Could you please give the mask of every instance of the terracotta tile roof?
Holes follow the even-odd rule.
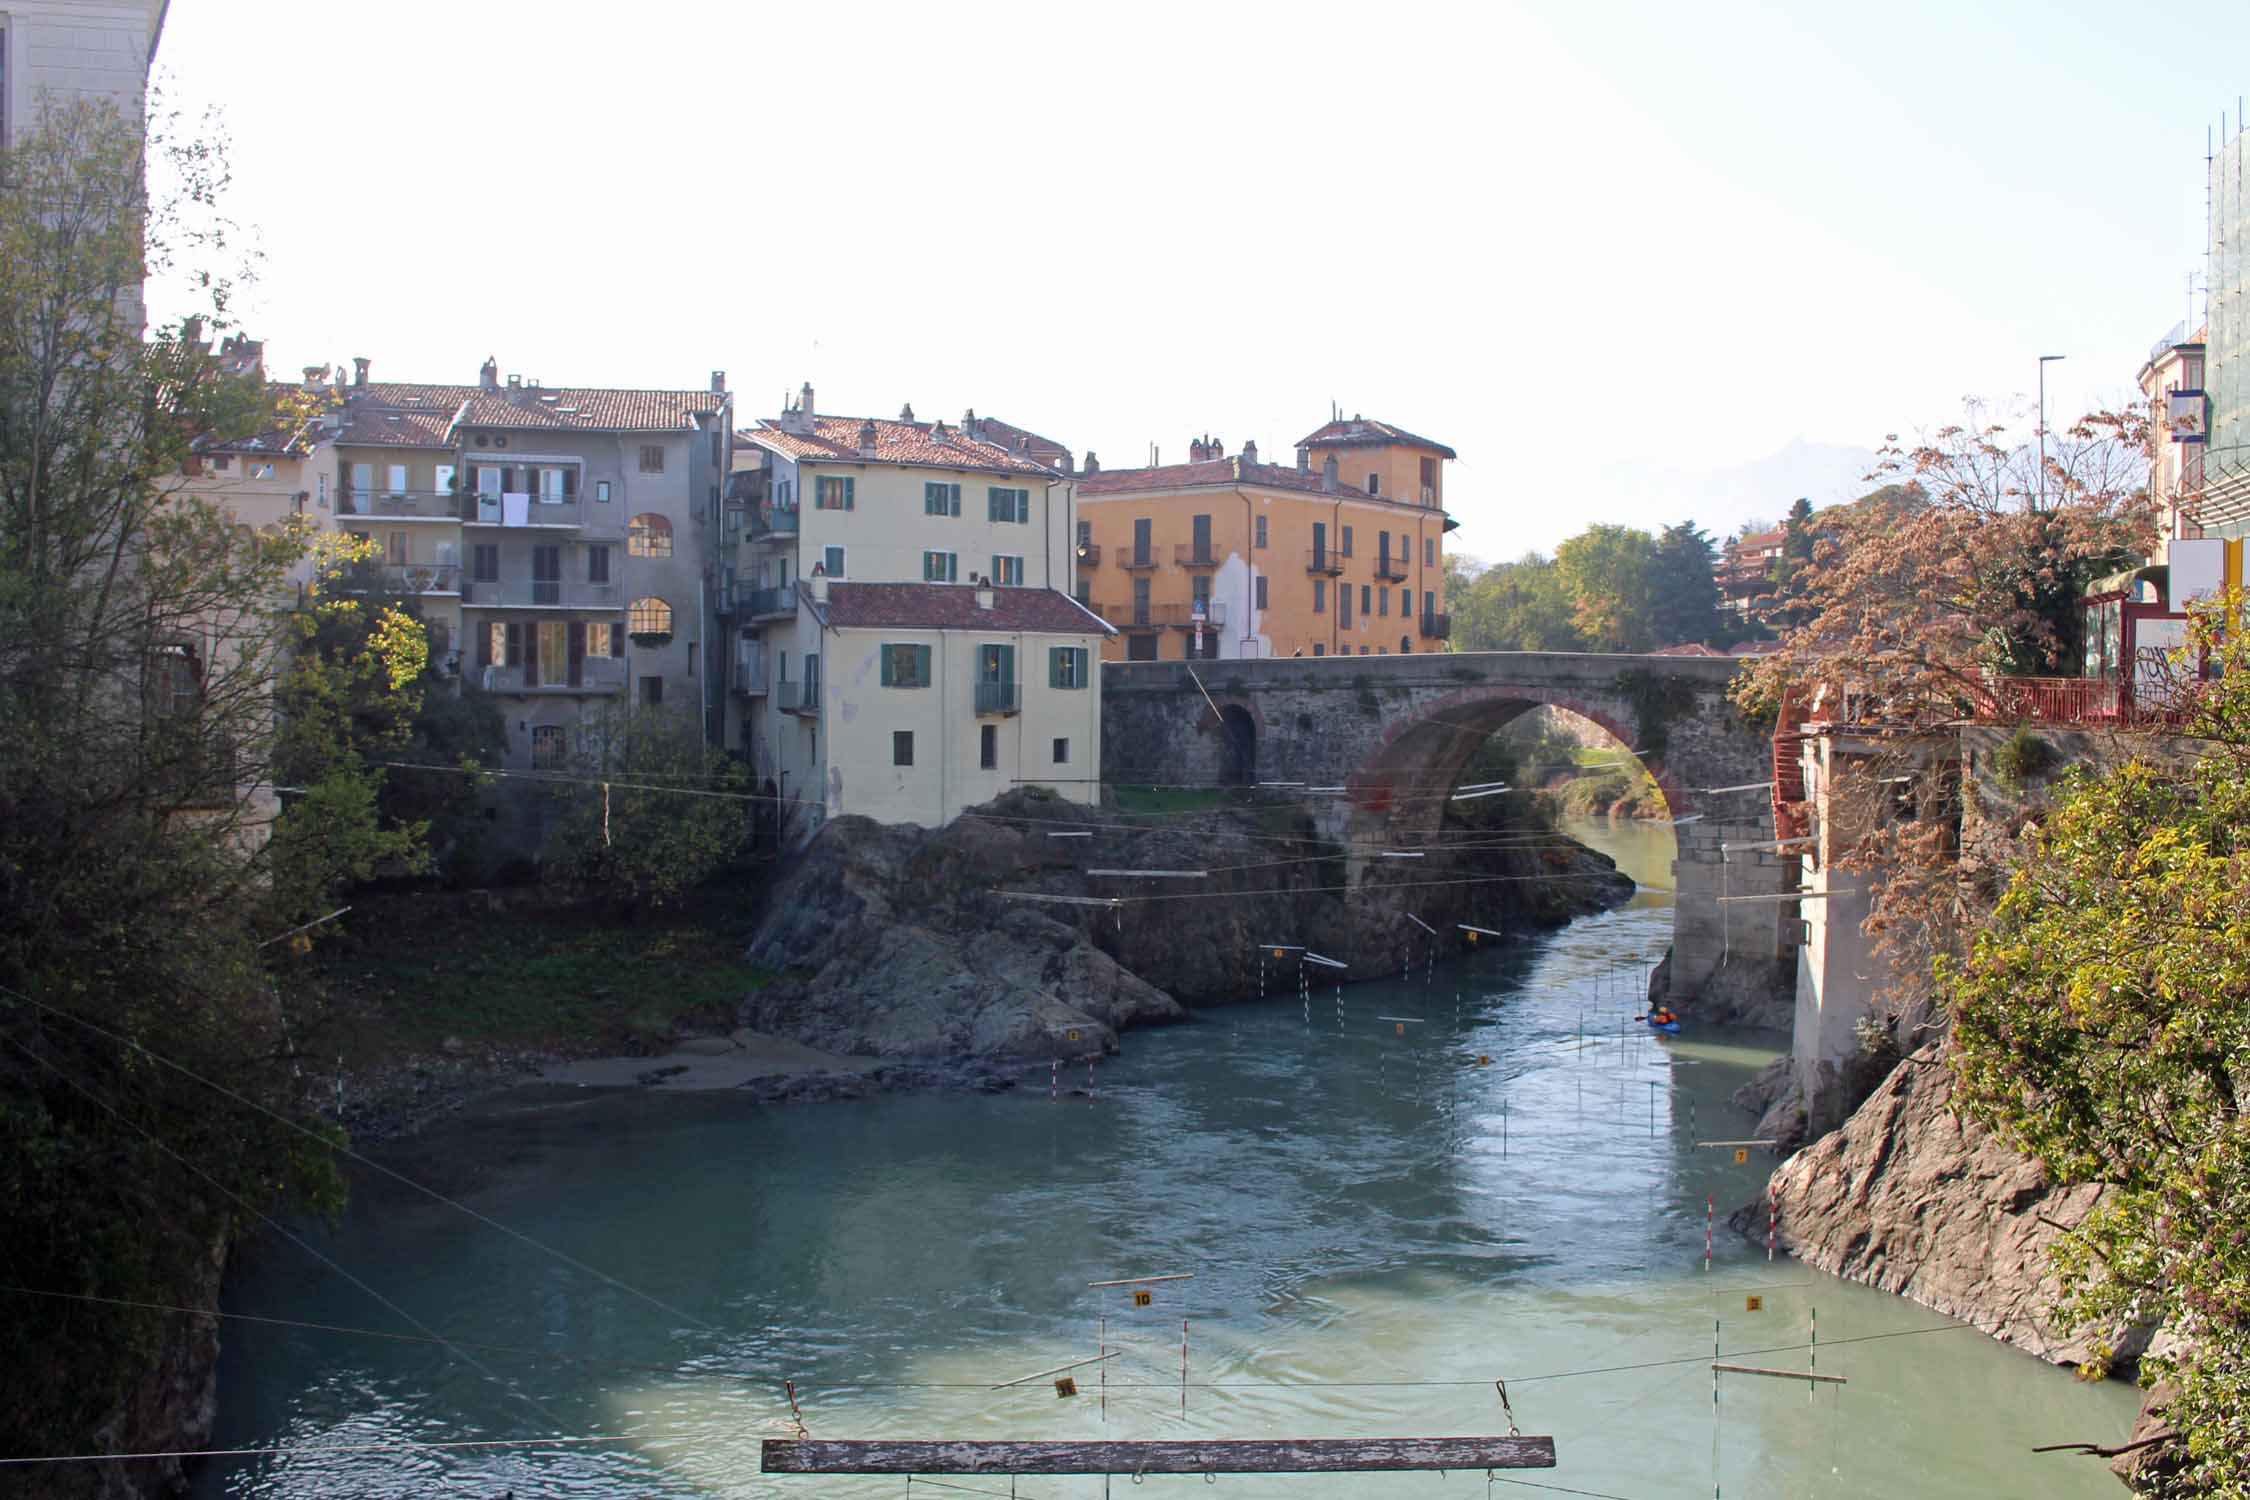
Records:
[[[308,393],[298,384],[286,382],[265,382],[266,396],[275,416],[271,424],[254,433],[227,440],[198,439],[194,444],[195,452],[210,454],[267,454],[279,456],[301,456],[312,448],[318,414],[331,403],[325,389]]]
[[[1048,476],[1052,471],[997,444],[969,439],[948,426],[842,416],[815,416],[811,432],[792,432],[771,419],[738,434],[739,438],[798,461],[872,462]],[[875,429],[874,458],[864,460],[858,447],[862,431],[870,421]]]
[[[356,403],[347,409],[345,424],[337,439],[338,443],[401,447],[450,448],[453,408],[383,408]]]
[[[726,393],[705,390],[612,389],[526,386],[495,391],[480,387],[471,388],[461,426],[508,429],[632,431],[676,431],[692,429],[695,417],[716,415],[728,400]]]
[[[832,628],[954,629],[1091,635],[1115,633],[1110,626],[1055,589],[994,587],[992,609],[978,609],[974,585],[922,583],[854,583],[838,581],[828,585],[827,618]]]
[[[1333,421],[1298,441],[1297,447],[1376,446],[1395,444],[1407,444],[1431,450],[1448,459],[1454,459],[1458,456],[1451,448],[1384,422],[1356,417]]]
[[[1755,551],[1765,548],[1782,546],[1787,536],[1785,527],[1745,535],[1729,544],[1729,549],[1739,551]]]
[[[981,417],[977,419],[977,435],[1012,452],[1017,452],[1048,468],[1058,468],[1071,458],[1071,450],[1064,444],[995,418]]]
[[[379,406],[419,409],[438,408],[451,413],[480,388],[472,385],[402,382],[371,382],[363,386],[346,386],[345,393],[348,401],[355,403],[364,402]]]
[[[1354,500],[1378,500],[1363,489],[1340,480],[1334,492],[1325,491],[1321,470],[1244,462],[1237,456],[1193,463],[1136,469],[1105,469],[1081,477],[1077,491],[1082,498],[1108,494],[1147,493],[1204,486],[1244,484],[1303,492],[1330,493]]]

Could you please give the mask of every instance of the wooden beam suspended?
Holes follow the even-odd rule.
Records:
[[[1031,1475],[1388,1472],[1553,1467],[1556,1462],[1554,1439],[1548,1436],[1476,1436],[1470,1437],[1175,1441],[842,1440],[768,1439],[761,1442],[761,1469],[766,1474],[872,1474]]]
[[[1842,1385],[1848,1383],[1845,1377],[1810,1372],[1751,1366],[1727,1363],[1713,1363],[1711,1367],[1714,1371]]]

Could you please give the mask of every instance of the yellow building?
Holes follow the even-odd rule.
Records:
[[[1383,423],[1356,417],[1333,421],[1299,442],[1295,467],[1262,463],[1253,442],[1232,458],[1208,437],[1192,442],[1188,464],[1102,471],[1091,455],[1078,483],[1077,580],[1079,598],[1121,632],[1104,645],[1106,660],[1396,654],[1443,650],[1450,627],[1443,587],[1443,535],[1455,525],[1443,509],[1443,468],[1454,450]]]

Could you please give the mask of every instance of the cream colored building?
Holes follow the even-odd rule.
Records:
[[[965,415],[960,425],[915,420],[909,408],[895,420],[819,415],[809,384],[784,413],[737,434],[721,607],[730,627],[728,742],[748,754],[795,836],[806,836],[824,818],[851,811],[889,821],[939,822],[1019,781],[1038,781],[1090,800],[1099,761],[1088,759],[1098,724],[1098,682],[1048,701],[1046,652],[1065,639],[1098,655],[1107,628],[1063,593],[1071,572],[1074,492],[1066,451],[1037,435]],[[891,687],[868,698],[830,695],[878,659],[883,639],[863,637],[848,604],[858,585],[929,585],[892,624],[917,632],[884,640],[930,648],[933,692]],[[977,712],[973,679],[953,680],[984,646],[1006,646],[1022,686],[1022,707]],[[879,711],[902,721],[879,732],[914,735],[911,763],[892,763],[890,740],[860,742],[853,716]],[[999,614],[971,612],[980,582],[991,584]],[[845,587],[842,616],[815,598],[815,590]],[[1056,770],[1056,740],[1067,740],[1067,776]],[[1003,624],[1020,616],[1042,626]]]
[[[0,151],[36,127],[43,101],[59,104],[85,99],[110,101],[134,120],[143,114],[147,76],[162,30],[169,0],[5,0],[0,5]]]

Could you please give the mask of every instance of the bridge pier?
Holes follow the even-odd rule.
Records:
[[[1693,1000],[1728,959],[1774,961],[1789,955],[1797,946],[1803,929],[1796,904],[1771,899],[1727,900],[1731,897],[1771,898],[1795,888],[1795,859],[1777,851],[1741,847],[1772,842],[1770,813],[1762,802],[1759,820],[1704,821],[1676,827],[1674,934],[1666,999],[1677,1006]]]

